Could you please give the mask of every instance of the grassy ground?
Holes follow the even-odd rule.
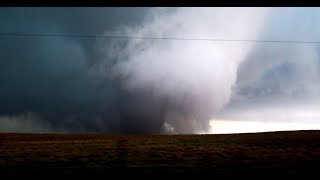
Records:
[[[269,176],[295,176],[316,175],[320,165],[320,131],[293,131],[289,132],[255,133],[247,134],[213,135],[67,135],[41,134],[0,134],[0,173],[4,175],[54,175],[60,174],[77,175],[106,175],[114,174],[127,175],[135,173],[154,175],[163,175],[174,174],[189,175],[238,176],[242,175]]]

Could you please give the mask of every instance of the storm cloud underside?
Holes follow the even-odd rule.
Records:
[[[281,114],[281,108],[289,103],[296,108],[309,104],[313,111],[318,104],[312,102],[319,97],[319,62],[317,45],[264,44],[245,42],[226,42],[120,39],[1,37],[0,46],[1,59],[0,64],[0,119],[1,131],[32,132],[99,133],[189,133],[208,132],[210,119],[229,119],[242,120],[247,117],[257,121],[264,121],[263,115],[277,122],[274,114],[279,111],[270,110],[275,104]],[[318,9],[306,8],[121,8],[50,8],[46,9],[36,8],[0,8],[0,24],[1,32],[26,32],[64,34],[99,34],[121,36],[195,38],[290,40],[316,41],[319,27],[315,19],[320,16]]]

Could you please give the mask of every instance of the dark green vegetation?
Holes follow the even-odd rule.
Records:
[[[279,132],[223,135],[64,135],[42,134],[0,134],[0,170],[2,175],[44,175],[48,176],[55,175],[128,175],[132,174],[157,175],[165,175],[172,174],[187,175],[238,176],[242,175],[249,176],[297,176],[316,175],[320,165],[320,131],[293,131],[289,132]]]

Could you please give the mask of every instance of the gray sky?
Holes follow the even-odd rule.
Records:
[[[0,131],[29,132],[106,133],[196,133],[200,132],[215,133],[214,121],[241,122],[239,121],[283,123],[288,122],[315,124],[315,129],[319,128],[318,100],[320,95],[319,72],[319,44],[292,44],[241,42],[174,41],[168,40],[104,39],[84,38],[0,36]],[[154,37],[200,38],[275,40],[304,41],[320,41],[320,24],[317,20],[320,16],[320,8],[0,8],[0,33],[11,33],[68,34],[77,35],[108,35]]]

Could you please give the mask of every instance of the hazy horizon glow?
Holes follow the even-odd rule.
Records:
[[[233,120],[229,120],[215,119],[210,121],[210,130],[208,134],[223,134],[244,133],[266,132],[279,131],[304,130],[320,130],[320,123],[316,122],[304,122],[306,123],[298,122],[265,122],[261,121]]]

